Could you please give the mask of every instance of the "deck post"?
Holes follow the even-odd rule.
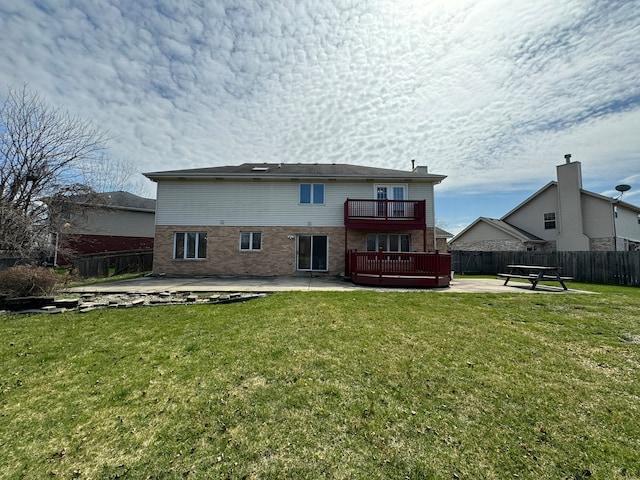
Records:
[[[423,251],[426,252],[427,252],[427,233],[426,220],[425,222],[425,226],[423,232]]]

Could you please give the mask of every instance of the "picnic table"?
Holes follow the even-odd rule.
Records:
[[[555,281],[559,283],[565,291],[567,288],[564,282],[567,281],[573,280],[573,277],[561,276],[560,273],[560,268],[553,266],[525,265],[506,265],[510,273],[498,273],[498,277],[505,278],[504,286],[508,283],[511,278],[527,279],[532,285],[532,289],[535,289],[540,281]]]

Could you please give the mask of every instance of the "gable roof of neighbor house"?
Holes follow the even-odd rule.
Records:
[[[463,236],[468,231],[475,227],[479,223],[485,223],[494,228],[510,236],[523,242],[527,242],[538,243],[536,242],[544,243],[544,240],[532,234],[510,224],[503,220],[486,217],[480,217],[456,235],[450,242],[453,242]]]
[[[107,206],[116,209],[134,210],[143,211],[155,212],[156,200],[148,198],[141,197],[131,193],[123,191],[115,191],[100,193],[97,195],[102,198]]]
[[[435,230],[435,234],[437,238],[450,238],[454,236],[453,234],[441,228],[436,226]]]
[[[486,223],[524,242],[543,242],[545,241],[536,236],[514,226],[509,224],[506,220],[512,215],[530,203],[549,189],[553,187],[557,187],[558,181],[551,181],[508,212],[499,219],[494,219],[486,217],[480,217],[457,234],[449,242],[454,243],[462,237],[465,233],[473,228],[480,222]],[[640,207],[623,201],[595,193],[581,188],[580,193],[587,196],[612,204],[618,205],[640,214]]]
[[[313,164],[297,163],[293,164],[281,163],[245,163],[241,165],[165,171],[145,173],[144,175],[154,181],[176,179],[244,179],[267,178],[274,180],[280,179],[317,178],[389,180],[407,182],[418,182],[440,183],[446,176],[433,174],[429,174],[426,167],[417,167],[412,171],[408,171],[344,164]]]
[[[616,204],[636,212],[640,213],[640,207],[623,201],[595,193],[581,188],[580,193],[584,195],[604,201],[611,204]],[[504,220],[525,206],[552,187],[557,187],[557,181],[551,181],[511,210],[500,218]]]

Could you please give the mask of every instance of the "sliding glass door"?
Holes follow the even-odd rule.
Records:
[[[298,235],[297,240],[297,270],[306,271],[328,271],[328,237],[325,235]]]

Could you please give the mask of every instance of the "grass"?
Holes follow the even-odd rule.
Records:
[[[0,478],[370,478],[555,478],[640,478],[640,289],[571,285],[575,288],[595,288],[600,294],[460,294],[419,292],[288,292],[240,304],[154,307],[42,316],[4,316],[0,320]]]
[[[88,278],[73,280],[66,280],[62,282],[65,288],[69,288],[114,282],[142,277],[150,272],[137,272],[133,273],[127,273],[105,277]],[[68,270],[61,270],[57,272],[61,277],[68,275]]]

